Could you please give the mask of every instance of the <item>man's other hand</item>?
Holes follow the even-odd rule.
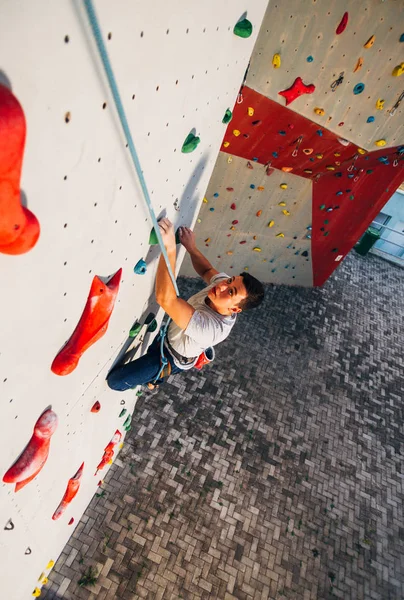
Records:
[[[185,247],[188,252],[192,253],[196,248],[195,236],[194,232],[190,229],[184,226],[183,226],[179,228],[179,236],[181,244]]]
[[[158,223],[160,231],[163,241],[165,247],[167,251],[172,250],[176,248],[175,236],[174,227],[170,220],[167,218],[162,218]]]

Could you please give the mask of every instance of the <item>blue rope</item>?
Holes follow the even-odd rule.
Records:
[[[175,276],[172,271],[168,256],[161,235],[157,220],[153,209],[145,180],[134,144],[124,109],[121,100],[117,85],[101,32],[99,24],[92,0],[83,0],[99,52],[106,74],[118,114],[128,145],[129,149],[145,199],[161,250],[165,260],[169,274],[178,297],[179,291],[176,283]]]

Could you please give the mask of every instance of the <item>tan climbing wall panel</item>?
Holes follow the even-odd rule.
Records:
[[[268,177],[264,166],[234,156],[229,164],[229,155],[220,152],[206,195],[195,229],[199,248],[217,269],[232,274],[237,274],[247,268],[248,272],[262,280],[280,284],[312,286],[312,275],[310,241],[311,209],[312,181],[277,170]],[[186,256],[180,273],[186,276],[196,276],[191,261]],[[287,190],[279,187],[286,182]],[[302,256],[301,252],[308,252],[308,257]],[[291,215],[286,215],[281,211],[288,211]],[[272,220],[275,225],[267,227]],[[262,251],[253,251],[258,247]],[[285,237],[277,237],[281,233]]]
[[[291,103],[290,108],[326,128],[368,150],[375,150],[374,141],[385,139],[388,147],[404,143],[404,99],[392,117],[389,112],[404,90],[404,75],[393,77],[392,72],[395,67],[404,61],[404,43],[399,41],[404,31],[404,3],[400,0],[391,0],[383,2],[379,0],[330,0],[326,1],[314,0],[288,0],[288,2],[270,2],[252,58],[247,80],[249,86],[266,96],[284,105],[286,100],[277,93],[290,87],[297,77],[301,77],[304,83],[317,86],[313,94],[301,96]],[[346,11],[348,12],[348,23],[344,32],[336,36],[336,29]],[[273,55],[278,53],[281,59],[281,68],[273,68],[272,63]],[[344,72],[343,82],[332,92],[330,85]],[[357,83],[365,84],[364,91],[356,96],[352,91]],[[374,35],[376,40],[371,48],[364,48],[364,44]],[[377,99],[384,99],[384,110],[376,110]],[[363,58],[363,68],[353,73],[359,58]],[[324,116],[315,115],[314,108],[324,108]],[[367,118],[373,116],[375,121],[367,124]],[[312,63],[306,60],[312,56]]]
[[[0,12],[0,83],[8,85],[23,108],[27,125],[27,139],[23,162],[21,186],[24,200],[39,219],[42,234],[32,251],[16,257],[0,253],[3,293],[0,299],[1,316],[0,389],[3,428],[0,440],[2,476],[25,447],[42,412],[50,405],[60,421],[51,441],[49,457],[38,476],[16,494],[12,483],[1,483],[0,561],[3,575],[2,596],[15,600],[28,598],[50,559],[56,559],[108,468],[94,475],[105,448],[118,428],[124,435],[123,422],[132,413],[136,398],[135,391],[120,393],[109,390],[104,377],[126,343],[130,326],[157,308],[152,298],[158,249],[149,247],[150,219],[129,156],[84,10],[84,3],[61,0],[56,5],[50,0],[2,0]],[[94,0],[98,16],[156,214],[166,213],[176,226],[193,224],[209,180],[226,126],[221,123],[225,110],[234,104],[268,1],[258,0],[247,10],[254,29],[248,40],[233,35],[233,27],[247,9],[244,0],[155,2]],[[77,368],[69,375],[60,378],[50,371],[52,361],[74,329],[84,308],[94,274],[106,279],[122,267],[123,271],[119,292],[106,334],[84,353]],[[56,521],[51,518],[66,489],[66,484],[84,461],[85,465],[80,490],[66,514]],[[192,154],[181,154],[182,143],[193,128],[202,141]],[[133,267],[141,257],[147,261],[147,274],[134,275]],[[99,414],[89,412],[95,401],[102,403]],[[11,518],[15,528],[3,529]],[[127,409],[126,417],[118,417],[123,407]]]

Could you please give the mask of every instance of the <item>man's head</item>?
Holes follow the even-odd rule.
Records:
[[[208,297],[210,303],[216,312],[225,315],[236,314],[242,311],[257,307],[262,301],[264,297],[264,289],[261,283],[255,278],[247,273],[242,273],[241,275],[229,278],[218,283],[209,290]]]

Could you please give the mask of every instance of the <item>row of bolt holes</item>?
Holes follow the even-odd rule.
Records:
[[[69,43],[70,39],[68,35],[66,35],[64,39],[65,44]],[[112,38],[112,32],[109,32],[107,36],[108,40],[111,40]],[[140,33],[140,37],[142,38],[144,37],[144,33],[142,30]],[[166,35],[168,35],[170,31],[168,28],[166,31]],[[188,34],[190,30],[187,27],[186,32],[186,34]],[[204,28],[203,31],[204,34],[206,32],[206,28]],[[216,29],[216,31],[219,31],[219,25]],[[232,28],[228,27],[228,31],[230,31],[230,29]]]

